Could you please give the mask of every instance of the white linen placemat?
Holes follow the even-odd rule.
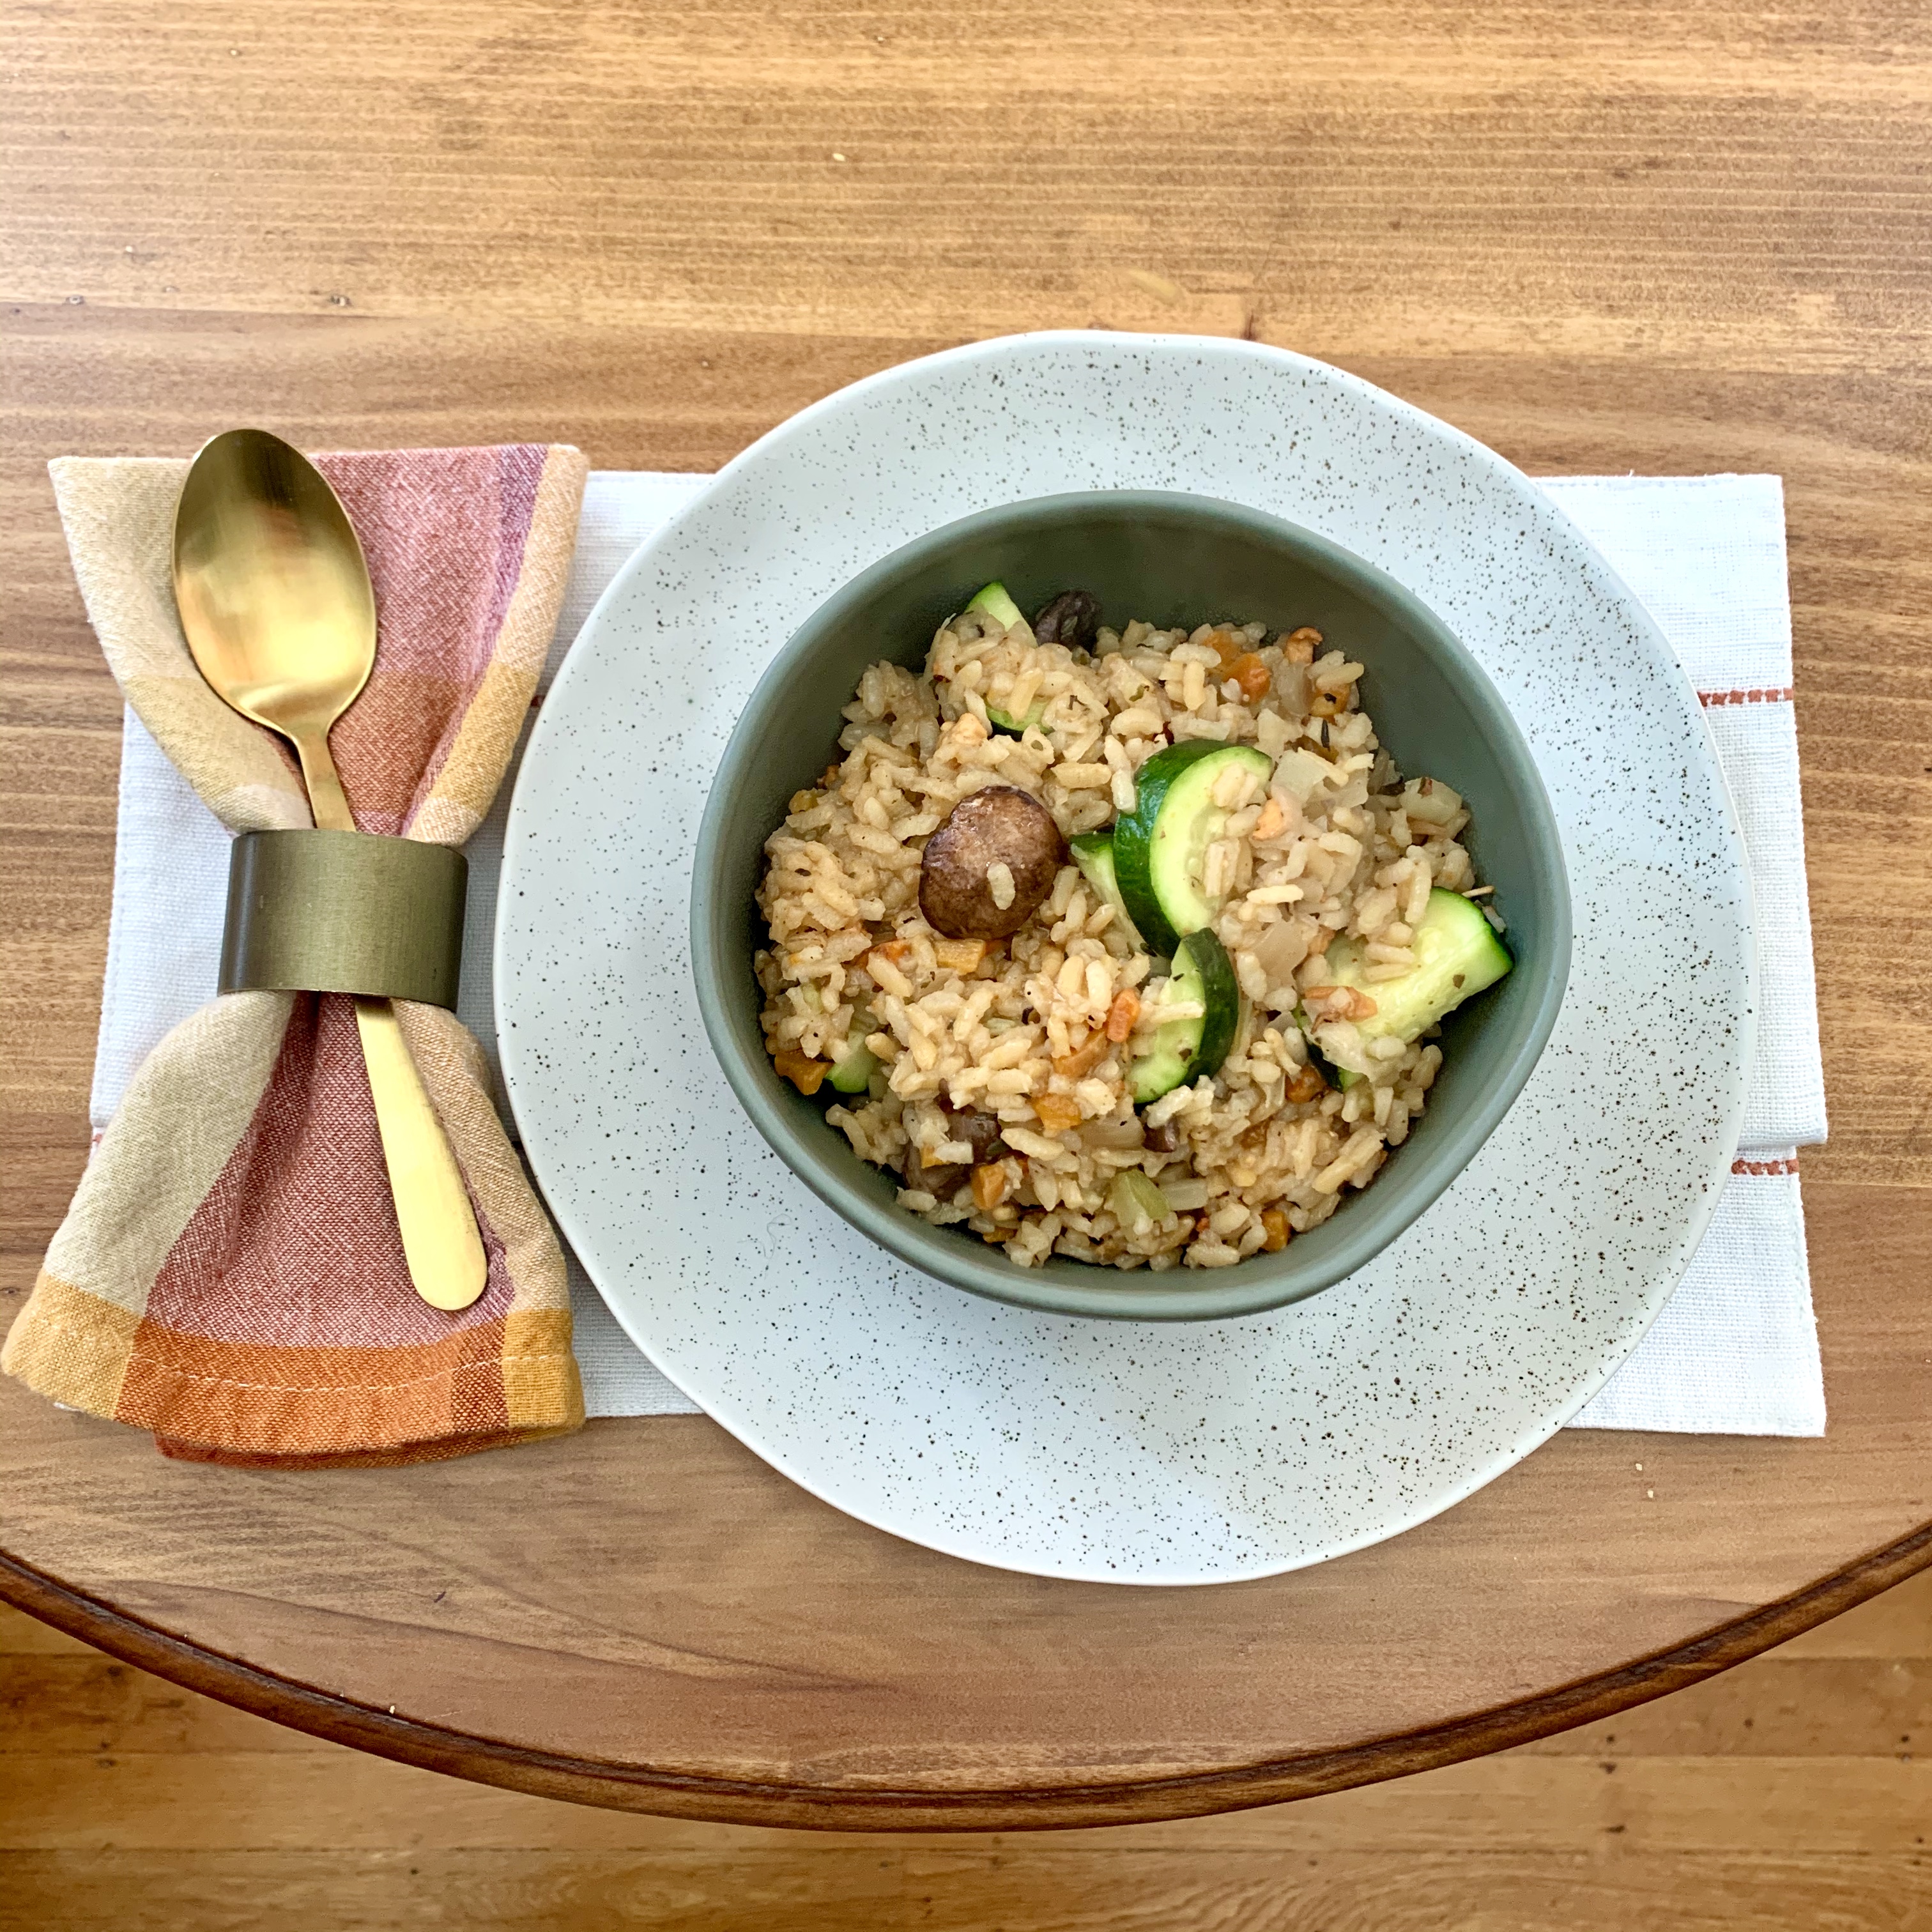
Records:
[[[1739,1155],[1708,1234],[1669,1306],[1628,1363],[1575,1420],[1577,1426],[1792,1436],[1822,1435],[1826,1416],[1795,1150],[1825,1139],[1826,1119],[1804,860],[1781,485],[1776,476],[1544,479],[1542,485],[1591,537],[1654,616],[1699,692],[1743,829],[1755,890],[1760,1007],[1757,1058]],[[206,1002],[216,981],[230,838],[130,712],[124,723],[113,904],[91,1112],[96,1138],[117,1108],[135,1070],[167,1030]],[[602,590],[632,551],[709,480],[698,476],[598,472],[590,478],[572,578],[542,686],[544,690]],[[694,1412],[693,1405],[626,1337],[572,1257],[576,1346],[592,1415]],[[491,818],[470,842],[466,940],[458,1011],[496,1067],[490,939],[511,780],[507,776]]]

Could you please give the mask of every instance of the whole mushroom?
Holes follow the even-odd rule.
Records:
[[[1100,607],[1097,597],[1083,589],[1062,592],[1045,605],[1034,617],[1033,627],[1036,640],[1041,643],[1056,642],[1072,649],[1091,649],[1097,635]]]
[[[963,798],[926,842],[922,862],[920,902],[922,914],[935,930],[950,938],[999,939],[1015,933],[1047,897],[1068,854],[1064,839],[1049,812],[1030,795],[1014,787],[992,784]]]

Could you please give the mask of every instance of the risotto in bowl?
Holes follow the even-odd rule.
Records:
[[[1555,1020],[1568,952],[1568,905],[1556,829],[1526,748],[1469,654],[1407,592],[1310,533],[1234,506],[1165,495],[1116,493],[1014,506],[949,526],[877,565],[819,610],[768,670],[728,748],[700,833],[693,902],[694,958],[706,1024],[734,1088],[771,1143],[831,1205],[906,1259],[964,1288],[1064,1312],[1188,1319],[1246,1312],[1299,1298],[1360,1266],[1441,1194],[1519,1091]]]

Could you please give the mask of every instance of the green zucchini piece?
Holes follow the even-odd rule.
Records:
[[[1221,833],[1229,814],[1212,802],[1214,789],[1232,764],[1243,765],[1264,783],[1272,771],[1272,760],[1256,747],[1193,740],[1166,747],[1146,760],[1137,773],[1135,809],[1118,819],[1112,833],[1117,877],[1127,911],[1154,953],[1172,958],[1181,937],[1210,926],[1220,907],[1205,897],[1200,883],[1206,849]]]
[[[1181,939],[1174,953],[1170,986],[1175,1000],[1202,1006],[1200,1016],[1172,1020],[1159,1026],[1153,1045],[1128,1070],[1130,1095],[1136,1105],[1146,1105],[1176,1088],[1218,1071],[1232,1046],[1240,1017],[1240,998],[1232,963],[1218,937],[1204,928]]]
[[[1377,1003],[1376,1014],[1354,1023],[1363,1038],[1394,1037],[1409,1043],[1468,998],[1492,986],[1510,970],[1514,962],[1477,904],[1455,892],[1438,887],[1432,891],[1411,945],[1417,963],[1399,977],[1368,983],[1364,976],[1366,961],[1362,941],[1343,937],[1332,942],[1324,957],[1324,976],[1333,984],[1358,988]]]
[[[1002,584],[994,581],[983,586],[965,607],[968,611],[986,614],[1009,628],[1016,624],[1024,625],[1024,616]],[[1027,729],[1036,728],[1042,722],[1047,702],[1042,699],[1033,704],[1023,720],[990,704],[986,708],[988,722],[997,732],[1016,737],[1022,736]]]
[[[1120,892],[1117,876],[1112,834],[1105,831],[1075,836],[1069,842],[1073,860],[1090,887],[1106,902],[1114,906],[1123,930],[1138,946],[1141,943],[1140,936]]]
[[[876,1055],[860,1040],[854,1042],[846,1057],[835,1062],[827,1078],[831,1086],[842,1094],[854,1094],[866,1093],[872,1076],[881,1064]]]
[[[1005,711],[991,705],[986,706],[988,722],[994,730],[1007,736],[1021,738],[1027,730],[1040,726],[1046,709],[1046,700],[1035,701],[1024,720],[1017,720]]]
[[[984,586],[967,604],[966,610],[989,615],[1008,628],[1017,623],[1024,624],[1024,620],[1019,609],[1002,584],[996,580]]]

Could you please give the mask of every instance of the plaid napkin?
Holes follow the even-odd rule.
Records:
[[[575,1429],[584,1418],[563,1256],[491,1103],[482,1052],[455,1016],[430,1005],[396,1003],[404,1034],[468,1184],[489,1260],[484,1296],[454,1316],[431,1309],[413,1293],[400,1244],[351,1003],[344,995],[260,992],[219,997],[173,1027],[134,1075],[0,1356],[0,1366],[59,1402],[152,1430],[164,1453],[188,1459],[296,1466],[383,1464],[438,1459]],[[573,448],[524,446],[326,455],[317,459],[362,538],[379,605],[379,656],[368,686],[332,735],[332,748],[360,830],[459,845],[488,815],[535,693],[567,579],[587,466]],[[52,465],[56,497],[87,610],[129,705],[174,767],[229,830],[308,826],[312,821],[292,757],[278,739],[228,710],[200,678],[179,630],[170,575],[172,518],[185,460],[59,459]]]

